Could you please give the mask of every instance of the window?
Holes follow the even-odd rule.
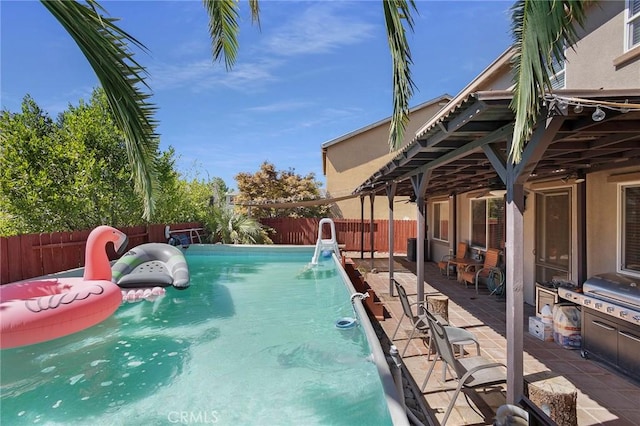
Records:
[[[640,0],[627,0],[626,15],[626,28],[625,32],[626,36],[625,47],[625,51],[629,50],[640,45]]]
[[[622,271],[631,272],[640,274],[640,183],[632,185],[622,186],[621,193],[621,241],[620,251],[621,255],[620,264]]]
[[[554,57],[552,61],[552,72],[556,73],[550,76],[550,80],[552,89],[560,89],[565,88],[566,85],[565,78],[566,62],[564,58],[558,58]]]
[[[449,202],[448,201],[444,202],[437,202],[433,204],[433,238],[437,240],[448,241],[449,221]]]
[[[558,190],[536,193],[535,239],[536,269],[536,282],[548,282],[554,279],[561,279],[566,280],[570,279],[571,255],[571,189]]]
[[[501,197],[471,200],[471,246],[484,249],[489,248],[495,248],[502,249],[505,235],[505,218],[504,199]]]

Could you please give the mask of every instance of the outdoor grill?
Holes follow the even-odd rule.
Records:
[[[629,322],[636,325],[640,325],[640,280],[633,280],[625,276],[614,273],[606,273],[591,277],[584,282],[581,293],[571,289],[565,288],[559,288],[558,292],[560,297],[615,318]]]
[[[562,298],[583,306],[582,313],[582,353],[584,357],[594,357],[622,371],[627,376],[640,381],[640,279],[634,279],[615,273],[607,273],[594,276],[585,281],[581,292],[565,288],[558,288],[558,294]]]

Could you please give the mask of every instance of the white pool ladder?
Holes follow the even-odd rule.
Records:
[[[340,253],[336,237],[335,225],[331,218],[324,218],[320,220],[318,228],[318,236],[314,253],[311,264],[316,265],[318,262],[318,260],[324,250],[330,250],[334,252],[337,256],[340,256]],[[322,239],[323,231],[323,225],[328,223],[330,226],[330,239]]]

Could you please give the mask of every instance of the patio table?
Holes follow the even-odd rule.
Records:
[[[472,259],[463,259],[459,260],[453,261],[450,263],[455,264],[457,271],[457,281],[462,284],[462,273],[468,266],[472,265],[481,266],[483,265],[483,261]]]

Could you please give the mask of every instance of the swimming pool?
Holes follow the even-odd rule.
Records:
[[[53,341],[1,352],[1,424],[129,424],[133,425],[172,424],[306,424],[384,425],[406,421],[398,413],[398,406],[386,364],[370,324],[361,320],[356,328],[338,329],[335,322],[341,318],[355,316],[349,297],[352,290],[341,268],[336,267],[336,258],[326,259],[313,269],[307,268],[314,248],[270,247],[240,247],[193,245],[186,252],[191,275],[191,287],[183,291],[170,288],[165,296],[156,301],[122,305],[111,318],[85,331]],[[356,302],[357,317],[365,316],[362,307]]]

